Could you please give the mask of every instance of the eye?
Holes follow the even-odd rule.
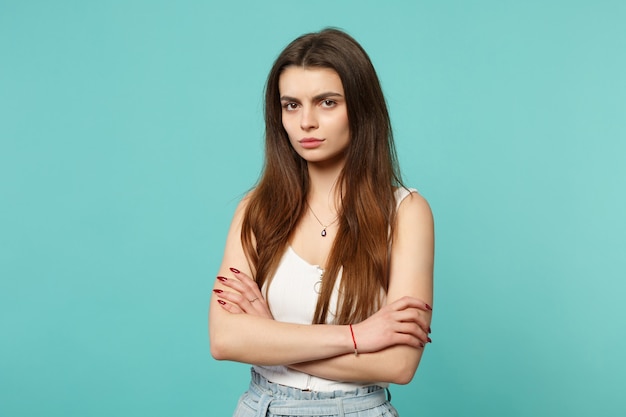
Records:
[[[282,107],[287,111],[292,111],[297,109],[298,105],[297,103],[291,102],[285,102],[287,103],[283,103]]]
[[[322,107],[328,108],[332,108],[333,107],[337,104],[334,100],[326,99],[321,102]]]

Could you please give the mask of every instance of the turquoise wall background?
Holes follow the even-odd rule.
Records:
[[[208,351],[207,306],[230,218],[238,199],[256,181],[262,162],[262,90],[269,67],[280,50],[297,35],[329,26],[342,27],[362,43],[376,65],[388,100],[406,183],[420,189],[433,206],[437,230],[436,291],[433,340],[411,385],[392,388],[393,401],[403,416],[620,416],[626,414],[625,377],[626,211],[626,3],[619,1],[318,1],[314,2],[194,1],[0,1],[0,416],[229,416],[248,381],[248,366],[214,361]]]

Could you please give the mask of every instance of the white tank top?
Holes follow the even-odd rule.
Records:
[[[279,264],[268,291],[268,303],[276,321],[308,325],[312,323],[315,310],[317,303],[323,270],[319,265],[313,265],[302,259],[289,245]],[[317,377],[282,366],[260,366],[254,365],[255,371],[272,382],[304,390],[319,391],[332,391],[337,390],[350,391],[362,386],[373,385],[387,387],[388,383],[371,382],[367,383],[356,383],[335,381]],[[340,269],[331,298],[330,309],[327,322],[332,322],[336,312],[332,306],[336,308],[341,274]],[[414,189],[397,188],[395,192],[397,207]]]

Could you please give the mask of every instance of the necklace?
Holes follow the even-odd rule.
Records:
[[[326,225],[323,224],[318,217],[314,212],[310,205],[306,202],[307,205],[314,217],[323,228],[321,232],[321,236],[324,237],[328,234],[327,233],[326,229],[331,226],[338,221],[339,217],[338,216],[330,223]]]

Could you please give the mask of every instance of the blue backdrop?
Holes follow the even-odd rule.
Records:
[[[229,416],[248,379],[248,366],[214,361],[208,349],[207,308],[230,217],[239,198],[256,181],[262,162],[262,90],[269,67],[280,50],[297,35],[329,26],[344,28],[364,45],[378,70],[390,108],[406,184],[419,188],[432,204],[437,229],[436,288],[433,340],[411,385],[392,388],[394,402],[403,416],[614,416],[626,414],[625,386],[626,200],[626,3],[619,1],[319,1],[307,3],[288,1],[0,1],[0,416]]]

